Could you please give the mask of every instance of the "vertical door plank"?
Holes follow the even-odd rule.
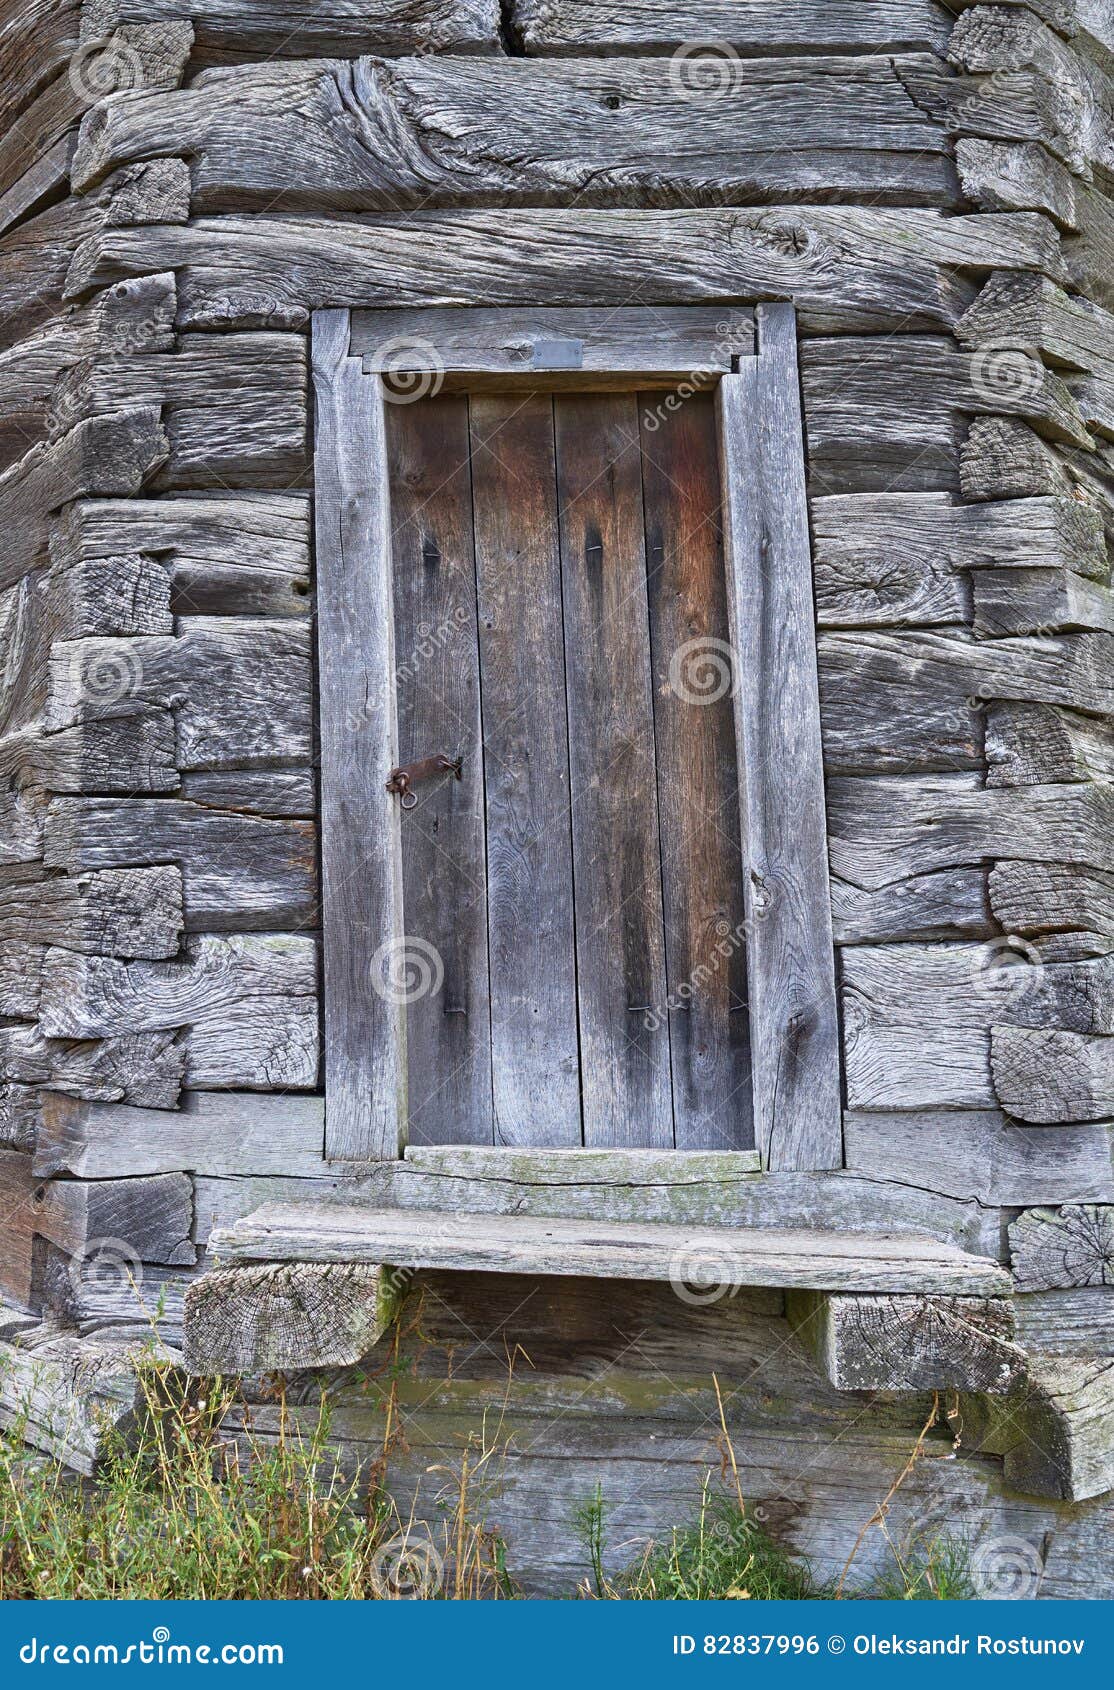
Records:
[[[718,399],[729,606],[740,679],[735,698],[740,756],[756,1138],[768,1168],[775,1170],[836,1168],[842,1162],[839,1054],[811,568],[793,307],[775,304],[758,308],[759,353],[719,383]]]
[[[557,396],[555,405],[572,799],[576,938],[585,1144],[666,1148],[673,1143],[668,1021],[659,1015],[666,989],[637,401],[633,394]]]
[[[461,780],[441,776],[414,788],[417,806],[401,813],[406,949],[411,972],[407,1006],[408,1124],[410,1141],[419,1144],[491,1143],[492,1127],[483,769],[467,398],[457,394],[388,405],[388,442],[392,495],[399,755],[401,765],[439,753],[463,758]]]
[[[553,407],[546,395],[472,397],[470,408],[487,810],[488,896],[492,1074],[496,1144],[576,1147],[581,1141],[568,754]]]
[[[753,1130],[737,765],[732,703],[733,680],[722,544],[714,401],[711,395],[695,395],[676,411],[658,410],[659,396],[647,392],[640,401],[644,494],[670,1023],[670,1045],[676,1145],[681,1149],[731,1150],[753,1146]]]
[[[349,313],[338,309],[314,313],[312,351],[316,412],[315,520],[320,691],[322,894],[323,900],[326,1111],[325,1151],[331,1159],[385,1159],[398,1155],[405,1109],[405,1028],[400,1004],[372,987],[371,958],[397,945],[402,931],[402,891],[398,825],[384,784],[397,756],[392,637],[389,502],[382,390],[378,378],[363,376],[360,361],[349,358]]]

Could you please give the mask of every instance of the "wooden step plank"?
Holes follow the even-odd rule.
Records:
[[[235,1260],[279,1260],[389,1263],[398,1267],[667,1281],[677,1284],[779,1286],[825,1290],[885,1291],[997,1296],[1010,1292],[1011,1278],[996,1262],[911,1234],[848,1235],[816,1231],[693,1228],[470,1214],[378,1210],[330,1205],[266,1205],[228,1229],[215,1230],[209,1244],[216,1255]]]
[[[739,1151],[504,1147],[407,1147],[404,1160],[417,1169],[465,1179],[530,1180],[548,1184],[621,1183],[632,1186],[687,1184],[760,1173],[761,1159],[758,1150]]]

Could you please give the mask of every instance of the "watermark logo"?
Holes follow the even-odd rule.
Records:
[[[682,43],[671,56],[669,70],[670,89],[677,97],[691,101],[722,97],[739,86],[739,76],[736,67],[740,61],[740,55],[732,45],[725,41]]]
[[[127,1241],[113,1237],[100,1237],[86,1241],[69,1260],[69,1276],[76,1292],[91,1285],[96,1291],[104,1292],[118,1286],[126,1286],[138,1291],[143,1284],[143,1263],[135,1250]]]
[[[444,1575],[443,1559],[428,1539],[412,1537],[405,1532],[394,1537],[376,1551],[370,1566],[371,1583],[380,1600],[429,1600],[441,1589]]]
[[[972,1577],[977,1596],[989,1600],[1026,1600],[1036,1596],[1044,1570],[1044,1559],[1033,1542],[1018,1536],[1004,1536],[992,1539],[977,1548],[972,1558]]]
[[[970,376],[972,388],[981,400],[990,404],[1019,403],[1032,399],[1040,392],[1045,380],[1045,370],[1041,361],[1017,346],[998,342],[988,342],[971,353]]]
[[[419,337],[399,336],[382,342],[371,355],[371,365],[383,378],[385,399],[392,403],[404,404],[435,396],[440,392],[445,377],[445,364],[437,348],[429,341]]]
[[[717,703],[734,692],[735,653],[729,642],[712,636],[700,636],[687,641],[674,651],[669,664],[668,679],[671,693],[683,702],[692,705],[708,705]]]
[[[144,81],[143,65],[139,53],[130,44],[117,38],[103,37],[83,43],[78,47],[68,63],[68,79],[75,95],[84,105],[91,105],[112,94],[142,88]]]
[[[407,1006],[439,993],[444,983],[444,965],[442,956],[433,944],[419,936],[404,935],[384,942],[376,949],[371,964],[371,978],[374,991],[385,1001],[398,1006]]]
[[[695,1307],[707,1306],[737,1293],[739,1286],[737,1265],[727,1252],[700,1251],[683,1248],[675,1251],[670,1261],[669,1282],[675,1294],[682,1302]]]
[[[99,647],[74,653],[76,669],[75,679],[79,702],[100,705],[112,704],[137,695],[142,685],[144,669],[140,652],[136,645],[114,641]]]
[[[1014,1002],[1030,993],[1040,985],[1043,969],[1043,959],[1035,946],[1016,935],[1007,935],[990,940],[978,948],[972,962],[972,983],[976,996],[998,1005]]]

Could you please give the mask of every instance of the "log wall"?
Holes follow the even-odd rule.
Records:
[[[1114,531],[1114,36],[1103,0],[969,6],[932,0],[673,5],[646,0],[348,0],[324,9],[245,0],[9,0],[0,7],[0,797],[0,1200],[13,1214],[0,1260],[6,1297],[97,1332],[135,1319],[81,1264],[106,1240],[122,1242],[173,1313],[209,1230],[274,1197],[344,1188],[322,1159],[307,323],[318,306],[714,304],[790,298],[798,307],[844,1049],[846,1167],[822,1202],[855,1211],[842,1180],[869,1181],[882,1215],[918,1204],[927,1230],[949,1227],[964,1204],[1006,1260],[1018,1212],[1047,1208],[1059,1225],[1114,1202],[1110,1141],[1114,1081],[1110,534]],[[1026,1293],[1038,1349],[1080,1321],[1084,1355],[1110,1346],[1094,1278],[1064,1267]],[[889,1482],[888,1410],[871,1410],[854,1443],[866,1491]],[[1050,1593],[1075,1595],[1089,1527],[1072,1518],[1064,1572]],[[831,1530],[823,1486],[804,1485],[802,1542]],[[608,1423],[616,1473],[641,1435],[632,1417]],[[988,1456],[964,1494],[999,1521]],[[773,1220],[797,1221],[812,1198],[799,1188],[769,1200]],[[785,1389],[794,1439],[810,1440],[801,1382]],[[674,1500],[705,1457],[682,1455]]]

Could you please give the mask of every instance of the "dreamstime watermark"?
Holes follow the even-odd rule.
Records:
[[[687,641],[675,650],[671,657],[668,672],[669,689],[672,695],[689,705],[712,705],[735,692],[736,653],[730,643],[715,636],[697,636]]]
[[[970,379],[973,392],[987,404],[1022,403],[1036,397],[1046,381],[1046,370],[1041,360],[1016,345],[996,340],[979,345],[970,355]]]
[[[117,640],[100,642],[74,642],[68,649],[64,646],[61,653],[55,647],[54,662],[62,664],[63,674],[59,678],[72,705],[109,705],[137,695],[143,683],[144,667],[139,647],[136,643]]]
[[[376,1550],[370,1566],[371,1583],[379,1600],[430,1600],[441,1589],[444,1577],[444,1560],[428,1538],[412,1536],[403,1531]]]
[[[707,1306],[738,1293],[741,1281],[738,1264],[726,1250],[712,1251],[683,1247],[674,1252],[669,1265],[669,1282],[674,1293],[682,1302],[695,1307]]]
[[[740,87],[740,53],[727,41],[683,42],[672,54],[669,65],[669,83],[671,91],[675,96],[689,101],[721,98]]]
[[[410,336],[397,336],[382,342],[369,356],[369,367],[382,376],[385,399],[391,403],[405,404],[436,396],[440,392],[445,376],[444,360],[436,346],[425,338]]]
[[[167,1626],[154,1626],[150,1639],[126,1644],[108,1643],[87,1644],[80,1642],[74,1644],[42,1642],[35,1636],[20,1647],[18,1660],[25,1665],[50,1665],[107,1667],[111,1666],[212,1664],[217,1665],[284,1665],[284,1649],[279,1643],[174,1644]]]
[[[84,42],[76,50],[69,61],[68,78],[73,93],[84,105],[92,105],[112,94],[137,90],[144,86],[145,76],[142,58],[134,46],[118,36],[104,36]]]
[[[977,1546],[971,1560],[972,1579],[978,1597],[985,1600],[1026,1600],[1036,1597],[1044,1570],[1044,1560],[1040,1551],[1030,1540],[1017,1536],[1003,1536],[991,1539]]]
[[[397,1006],[408,1006],[440,992],[444,982],[444,961],[435,945],[421,937],[406,934],[386,941],[378,947],[372,959],[370,970],[372,986],[377,995],[385,1001]]]
[[[693,970],[689,977],[668,994],[661,1008],[651,1007],[644,1012],[643,1024],[647,1031],[656,1032],[661,1028],[669,1014],[687,1008],[693,996],[707,988],[715,979],[726,963],[745,944],[750,925],[745,919],[734,926],[725,918],[720,918],[715,925],[717,937],[711,949],[710,960],[699,963]]]
[[[997,1005],[1006,1006],[1030,994],[1040,986],[1043,970],[1043,959],[1035,946],[1017,935],[1006,935],[989,940],[974,951],[971,964],[971,981],[976,996]]]
[[[415,679],[423,666],[439,651],[443,649],[457,634],[467,629],[471,618],[468,611],[464,606],[458,606],[435,627],[423,622],[418,624],[416,630],[417,640],[404,661],[396,666],[395,673],[396,682],[403,682]]]
[[[129,1242],[115,1237],[98,1237],[86,1241],[70,1258],[68,1271],[71,1284],[78,1293],[90,1288],[98,1292],[110,1291],[118,1287],[131,1289],[138,1293],[143,1284],[144,1268],[139,1255]]]

